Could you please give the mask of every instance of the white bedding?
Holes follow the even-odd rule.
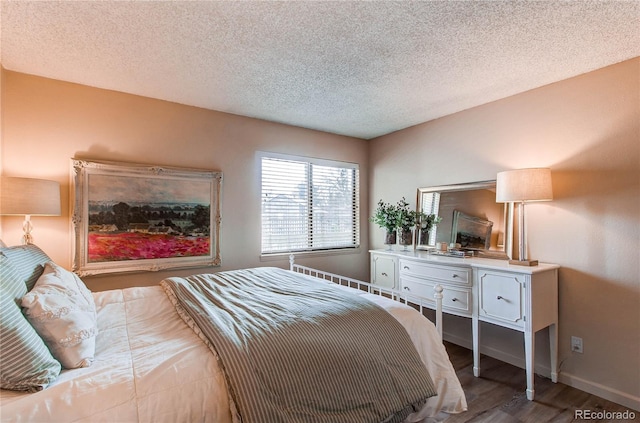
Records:
[[[97,339],[95,361],[91,367],[64,371],[56,381],[46,389],[37,393],[24,393],[0,390],[0,421],[5,422],[63,421],[68,422],[165,422],[188,421],[227,423],[232,421],[224,378],[214,357],[208,348],[177,314],[161,287],[155,286],[93,293],[98,312],[99,333]],[[444,417],[439,412],[457,413],[467,409],[464,394],[443,346],[439,340],[435,327],[410,307],[378,296],[361,293],[385,308],[405,326],[427,367],[438,390],[438,396],[430,399],[422,410],[409,418],[411,422],[422,421],[426,416]]]

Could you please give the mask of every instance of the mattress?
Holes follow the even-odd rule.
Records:
[[[226,423],[232,421],[224,376],[214,356],[200,338],[181,319],[161,287],[153,286],[93,293],[97,308],[99,332],[96,343],[95,361],[90,367],[63,371],[57,380],[46,389],[36,393],[28,393],[0,390],[0,421],[5,422],[60,421],[69,422],[160,422],[193,421]],[[412,308],[391,300],[362,292],[357,292],[386,309],[405,327],[430,373],[438,392],[419,412],[408,417],[407,422],[439,420],[446,417],[446,413],[456,413],[466,410],[466,401],[462,389],[434,326]]]

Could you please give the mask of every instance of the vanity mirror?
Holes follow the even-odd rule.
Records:
[[[419,188],[417,202],[418,211],[439,216],[442,220],[427,233],[418,230],[416,249],[434,249],[437,243],[454,244],[460,244],[460,249],[464,251],[472,251],[474,256],[506,259],[511,256],[512,246],[512,233],[513,209],[510,203],[496,203],[496,180],[450,185]]]

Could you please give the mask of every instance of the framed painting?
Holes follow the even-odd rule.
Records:
[[[454,213],[452,237],[451,242],[460,244],[462,249],[490,250],[490,245],[493,222],[477,217],[468,215],[455,209]]]
[[[73,209],[72,221],[75,233],[75,245],[73,270],[81,276],[115,272],[144,271],[155,271],[173,268],[219,266],[221,261],[219,235],[222,173],[215,171],[72,159]]]

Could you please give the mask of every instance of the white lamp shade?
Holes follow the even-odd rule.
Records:
[[[2,177],[0,184],[0,214],[4,215],[59,216],[61,213],[60,188],[59,182],[46,180],[29,178],[9,177]]]
[[[553,199],[551,173],[549,168],[530,168],[500,172],[497,174],[496,185],[496,202],[520,202],[543,201],[549,201]]]

